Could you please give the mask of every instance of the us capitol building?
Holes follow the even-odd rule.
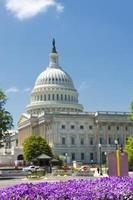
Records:
[[[117,140],[119,145],[125,145],[126,140],[128,136],[133,135],[133,122],[129,120],[130,113],[122,112],[84,112],[83,107],[78,100],[78,93],[70,76],[59,66],[58,61],[58,54],[55,46],[55,42],[53,39],[53,46],[52,51],[49,56],[50,61],[48,67],[40,74],[36,80],[35,85],[31,92],[31,100],[30,104],[26,108],[27,112],[22,114],[18,122],[18,147],[21,148],[25,138],[32,135],[40,136],[46,139],[49,144],[52,148],[53,152],[59,155],[67,155],[71,163],[74,160],[78,160],[84,163],[95,163],[99,162],[100,157],[99,150],[99,142],[101,145],[102,157],[102,161],[104,162],[106,154],[111,151],[115,150],[115,145],[114,141]]]

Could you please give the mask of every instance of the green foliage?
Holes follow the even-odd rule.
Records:
[[[57,160],[58,160],[58,165],[61,166],[63,165],[63,160],[58,156],[60,155],[54,154],[53,158]]]
[[[4,104],[5,104],[7,99],[6,96],[2,90],[0,88],[0,107]]]
[[[129,119],[130,120],[132,120],[133,122],[133,102],[131,102],[131,113]]]
[[[126,143],[125,150],[128,154],[128,158],[129,166],[133,166],[133,137],[129,137]]]
[[[7,100],[6,96],[2,90],[0,90],[0,140],[2,137],[2,133],[12,128],[13,126],[13,119],[10,113],[7,111],[6,110],[4,106],[5,106]]]
[[[44,154],[45,154],[51,157],[53,156],[51,148],[47,143],[46,140],[39,136],[38,137],[34,136],[29,136],[31,137],[27,137],[24,141],[23,145],[24,157],[26,161],[32,161],[38,157],[39,155]]]

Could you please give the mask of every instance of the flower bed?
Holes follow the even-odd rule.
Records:
[[[0,189],[0,200],[113,200],[118,199],[122,200],[127,199],[133,199],[133,178],[129,177],[108,177],[106,178],[101,178],[93,180],[70,180],[65,182],[59,182],[53,183],[43,182],[36,184],[35,185],[31,183],[29,185],[28,183],[16,185],[12,187],[4,189]]]

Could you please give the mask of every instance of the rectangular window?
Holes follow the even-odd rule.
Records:
[[[99,141],[100,142],[98,143],[103,144],[103,140],[100,136]]]
[[[75,138],[73,136],[71,139],[71,144],[74,145],[75,143]]]
[[[75,153],[70,154],[73,156],[71,156],[72,160],[75,160]]]
[[[57,94],[56,98],[57,96],[57,100],[59,100],[59,95]]]
[[[111,138],[109,136],[108,140],[108,144],[111,144]]]
[[[16,139],[16,146],[18,146],[18,139]]]
[[[84,160],[84,153],[81,153],[81,160]]]
[[[120,138],[117,138],[118,144],[120,144]]]
[[[71,125],[71,129],[74,129],[76,127],[73,125]]]
[[[62,125],[62,129],[65,129],[65,125]]]
[[[62,144],[65,145],[65,137],[62,137]]]
[[[50,94],[48,94],[48,100],[50,100]]]
[[[63,100],[63,95],[61,93],[61,100]]]
[[[108,130],[111,130],[111,128],[112,127],[108,126]]]
[[[93,153],[91,151],[90,156],[90,161],[93,161]]]
[[[119,130],[119,126],[117,126],[116,129]]]
[[[84,145],[84,138],[81,138],[80,144],[83,145]]]
[[[91,126],[90,124],[89,129],[92,130],[93,128],[92,124]]]
[[[125,130],[128,131],[128,127],[126,125]]]
[[[93,145],[93,138],[90,138],[90,145]]]
[[[82,125],[80,125],[80,129],[83,130],[84,128],[84,126]]]

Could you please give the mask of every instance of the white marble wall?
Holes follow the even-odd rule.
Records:
[[[72,154],[75,153],[75,160],[81,160],[81,153],[84,153],[84,158],[82,161],[86,163],[94,162],[95,163],[99,162],[99,149],[98,145],[101,141],[102,148],[102,152],[109,152],[115,150],[114,140],[119,138],[119,143],[125,146],[126,139],[129,135],[133,135],[133,122],[130,121],[128,115],[115,113],[116,114],[104,113],[99,114],[95,113],[55,113],[48,113],[43,115],[34,121],[34,125],[36,125],[32,130],[32,134],[39,135],[45,138],[48,142],[52,148],[54,152],[60,155],[67,153],[71,161],[72,159]],[[19,128],[21,136],[24,129]],[[62,138],[65,138],[65,144],[62,144]],[[81,145],[81,137],[85,141]],[[74,144],[72,144],[72,138],[74,138]],[[89,156],[93,153],[93,159]],[[28,126],[25,121],[25,127]],[[108,141],[110,137],[110,142]],[[32,122],[31,125],[32,128]]]

